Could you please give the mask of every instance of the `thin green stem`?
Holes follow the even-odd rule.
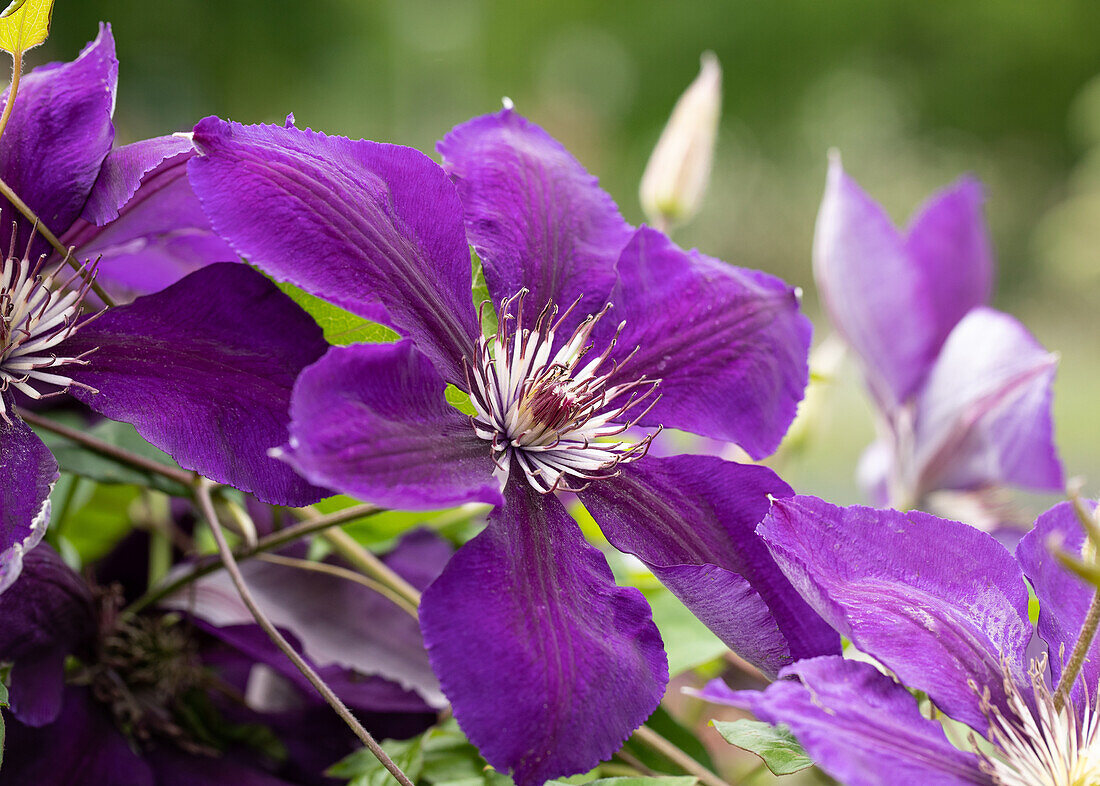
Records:
[[[0,116],[0,135],[1,137],[7,125],[13,111],[20,81],[23,63],[23,53],[20,51],[12,54],[13,61],[12,68],[12,77],[8,99]]]
[[[85,281],[89,283],[90,287],[105,305],[109,307],[117,306],[117,303],[92,276],[91,272],[84,268],[71,254],[71,250],[62,245],[58,238],[45,226],[34,212],[16,193],[6,182],[0,179],[0,195],[4,196],[25,217],[35,225],[36,229],[61,256],[63,261],[69,264]]]
[[[258,540],[255,546],[238,550],[235,554],[236,560],[241,561],[272,551],[297,540],[356,519],[371,516],[383,510],[370,504],[361,504],[324,516],[320,516],[277,531]],[[178,592],[195,581],[222,568],[222,563],[216,559],[205,559],[167,583],[151,589],[125,609],[124,614],[135,614]]]
[[[1100,625],[1100,587],[1094,594],[1081,629],[1068,662],[1060,678],[1054,694],[1054,706],[1056,711],[1060,711],[1064,706],[1096,636],[1097,630]],[[1075,495],[1073,499],[1075,512],[1085,529],[1091,535],[1096,531],[1096,520]]]
[[[707,786],[730,786],[724,780],[701,764],[681,749],[649,727],[644,725],[634,732],[633,737],[672,761],[688,773],[696,777]]]
[[[179,468],[166,465],[106,442],[79,430],[66,426],[46,417],[22,408],[17,408],[17,413],[24,421],[70,440],[106,457],[113,459],[138,469],[165,477],[185,486],[191,485],[196,477],[194,473]]]
[[[306,571],[319,573],[357,583],[383,596],[412,617],[418,619],[417,609],[404,598],[382,583],[366,576],[359,572],[336,565],[310,560],[288,557],[276,554],[258,554],[255,559],[275,564]]]
[[[226,539],[213,504],[210,491],[213,483],[200,477],[195,484],[196,498],[214,536],[223,565],[229,574],[241,599],[249,610],[256,622],[348,726],[401,786],[413,786],[412,782],[394,762],[331,689],[287,641],[257,605],[245,582]]]
[[[333,529],[322,534],[323,538],[329,543],[338,554],[363,573],[374,578],[391,589],[416,609],[420,601],[420,593],[399,575],[391,569],[374,554],[362,546],[343,530]]]

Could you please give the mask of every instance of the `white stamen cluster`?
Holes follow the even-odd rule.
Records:
[[[999,786],[1100,786],[1100,715],[1087,694],[1080,718],[1070,700],[1058,711],[1046,681],[1046,657],[1032,663],[1029,673],[1034,701],[1029,703],[1006,672],[1004,683],[1013,717],[1008,717],[990,703],[988,691],[983,695],[982,708],[991,723],[987,738],[996,747],[993,752],[979,750],[981,769]]]
[[[77,271],[66,281],[58,283],[60,267],[50,272],[43,272],[44,255],[33,265],[26,254],[20,257],[15,256],[13,247],[0,268],[0,419],[10,422],[4,395],[11,387],[33,399],[57,395],[74,385],[87,387],[54,370],[68,364],[85,365],[87,352],[75,357],[58,356],[53,350],[75,332],[83,301],[94,278],[94,270]],[[57,390],[47,393],[40,392],[37,388],[42,385],[57,386]],[[80,285],[69,289],[79,277]]]
[[[633,353],[620,364],[607,362],[623,324],[601,354],[581,365],[592,349],[589,339],[591,332],[610,307],[587,317],[555,352],[556,333],[577,302],[559,317],[556,305],[546,304],[531,329],[523,329],[523,306],[527,289],[501,303],[499,330],[494,336],[480,338],[475,359],[467,364],[467,382],[476,415],[470,418],[478,437],[490,442],[498,477],[505,481],[514,464],[520,468],[533,488],[542,493],[583,490],[591,481],[614,475],[619,464],[643,457],[657,431],[636,442],[615,439],[639,422],[659,399],[656,390],[660,381],[643,377],[624,383],[608,385],[609,380]]]

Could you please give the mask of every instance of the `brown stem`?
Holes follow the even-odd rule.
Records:
[[[707,786],[730,786],[725,781],[698,762],[674,744],[647,726],[643,725],[633,733],[633,737],[680,766],[686,772],[696,777]]]
[[[12,69],[12,78],[9,90],[9,97],[0,116],[0,136],[2,136],[13,110],[20,82],[23,63],[23,51],[12,53],[13,62]]]
[[[35,225],[36,229],[61,256],[63,261],[68,263],[72,268],[78,272],[105,305],[112,308],[118,304],[91,275],[71,254],[71,250],[62,245],[58,238],[43,224],[34,212],[16,193],[6,182],[0,179],[0,195],[6,197],[11,204],[30,221]]]
[[[196,497],[203,514],[209,524],[217,545],[222,562],[229,574],[243,602],[248,608],[256,622],[276,645],[289,659],[394,778],[401,786],[413,786],[412,782],[395,763],[329,687],[294,649],[258,607],[247,586],[227,542],[216,513],[210,491],[212,483],[200,477],[195,484]]]
[[[22,408],[17,408],[17,414],[25,421],[77,443],[99,454],[151,473],[159,475],[186,486],[193,484],[195,474],[180,468],[166,465],[106,442],[77,429],[66,426],[51,419]]]

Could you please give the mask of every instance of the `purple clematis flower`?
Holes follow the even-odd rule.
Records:
[[[787,724],[819,766],[848,786],[995,784],[999,786],[1072,786],[1096,783],[1100,773],[1100,643],[1094,642],[1062,708],[1056,708],[1052,694],[1085,620],[1095,589],[1064,570],[1048,549],[1053,538],[1068,552],[1081,554],[1092,547],[1070,503],[1061,503],[1042,515],[1012,554],[985,532],[919,512],[836,507],[810,497],[779,498],[758,530],[783,570],[812,606],[858,649],[878,660],[898,681],[869,664],[831,656],[804,660],[785,669],[782,679],[761,692],[733,692],[717,681],[702,691],[703,697],[749,708],[766,722]],[[950,743],[943,725],[923,714],[907,688],[925,692],[935,707],[979,734],[954,733]],[[1045,647],[1034,644],[1025,576],[1041,605],[1037,631]]]
[[[999,523],[1000,510],[992,509],[1005,485],[1052,492],[1063,488],[1063,471],[1052,439],[1051,388],[1058,358],[1045,350],[1015,318],[987,307],[992,288],[993,259],[982,211],[983,194],[979,183],[967,177],[929,199],[904,232],[897,230],[883,210],[843,171],[839,158],[831,160],[825,195],[818,217],[814,247],[814,275],[833,324],[859,358],[879,414],[880,438],[864,455],[859,476],[876,504],[899,508],[932,507],[952,499],[986,511],[967,518],[973,523]]]
[[[47,64],[23,76],[10,121],[0,140],[0,176],[38,216],[41,222],[81,259],[99,257],[100,282],[120,297],[158,291],[208,262],[234,260],[231,249],[212,231],[185,177],[187,161],[195,152],[187,136],[164,136],[112,149],[116,132],[112,123],[119,67],[110,25],[101,25],[98,35],[73,62]],[[14,222],[18,230],[10,243],[32,260],[46,253],[48,267],[60,259],[42,236],[34,236],[34,226],[6,200],[0,196],[0,226],[6,231]],[[6,91],[0,98],[3,104],[9,99]]]
[[[190,613],[196,627],[155,611],[129,617],[118,615],[121,586],[93,590],[45,544],[28,553],[24,573],[0,600],[5,625],[0,634],[0,660],[13,662],[5,755],[0,784],[112,786],[169,786],[192,784],[239,786],[323,786],[325,769],[357,748],[358,741],[251,619],[227,626],[212,624],[204,615],[225,612],[226,604],[201,593]],[[401,738],[419,734],[436,721],[437,713],[415,692],[381,676],[371,676],[322,660],[314,660],[322,675],[374,735]],[[408,559],[441,568],[439,544],[417,533],[404,539],[386,559],[399,572]],[[339,617],[327,613],[323,630],[332,631],[347,623],[347,638],[373,592],[344,580],[339,597],[352,601]],[[400,630],[410,619],[407,613],[382,602],[370,606],[372,633],[367,640],[377,648],[391,629]],[[283,574],[282,600],[294,608],[316,601],[316,593],[334,589],[290,580]],[[256,732],[265,726],[278,744],[256,747],[242,742],[264,740]],[[319,627],[299,627],[306,646]],[[418,639],[406,654],[425,657]]]
[[[215,228],[253,264],[364,317],[382,321],[404,336],[398,343],[334,348],[302,374],[294,390],[290,441],[281,455],[313,482],[397,509],[432,509],[479,501],[494,505],[486,530],[460,549],[422,597],[420,619],[431,662],[460,725],[490,763],[512,773],[521,786],[589,769],[614,752],[659,703],[669,676],[662,644],[640,592],[616,586],[604,557],[587,542],[555,493],[576,491],[614,546],[639,557],[731,646],[770,673],[796,658],[838,650],[838,639],[790,588],[753,532],[773,496],[791,492],[769,469],[696,456],[644,457],[649,438],[627,439],[628,426],[654,431],[662,424],[740,443],[754,457],[775,449],[804,390],[810,328],[790,287],[770,276],[681,250],[658,231],[630,228],[592,176],[542,129],[507,109],[460,125],[440,143],[443,169],[415,150],[285,127],[243,126],[208,117],[195,128],[190,179]],[[491,297],[499,307],[499,332],[486,339],[472,302],[469,239],[480,256]],[[448,384],[470,395],[471,416],[446,403]]]
[[[299,370],[318,358],[326,346],[316,325],[262,276],[240,265],[222,264],[203,269],[163,291],[90,321],[81,318],[91,272],[68,273],[31,223],[0,198],[0,227],[14,227],[0,266],[0,592],[17,577],[23,554],[40,540],[49,517],[49,493],[59,467],[40,439],[15,415],[15,394],[35,399],[69,390],[99,413],[135,424],[142,434],[185,466],[279,504],[308,504],[323,495],[265,452],[285,440],[290,388]],[[166,136],[111,151],[114,132],[111,120],[118,66],[110,30],[106,25],[75,61],[39,67],[24,77],[11,120],[0,141],[0,174],[51,230],[79,247],[78,253],[102,255],[99,268],[132,292],[161,289],[197,265],[237,257],[212,231],[183,173],[193,151],[190,140]]]

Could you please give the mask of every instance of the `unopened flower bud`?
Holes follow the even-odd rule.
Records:
[[[690,220],[698,211],[709,180],[721,108],[721,68],[717,58],[711,51],[702,54],[700,73],[679,99],[647,165],[640,187],[640,197],[643,208],[650,222],[661,230]]]

